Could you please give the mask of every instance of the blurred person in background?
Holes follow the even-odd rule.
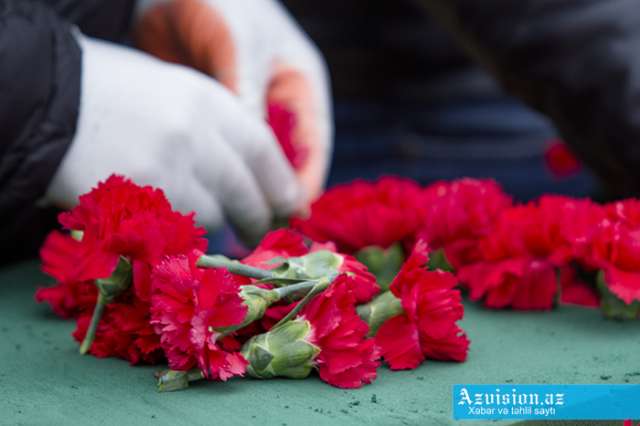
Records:
[[[3,250],[15,253],[17,242],[27,250],[37,246],[44,232],[53,226],[55,208],[71,206],[77,196],[114,171],[138,181],[163,187],[176,208],[196,211],[201,222],[214,229],[227,218],[248,242],[265,232],[273,218],[291,214],[319,194],[324,183],[332,148],[332,124],[328,80],[321,56],[298,25],[306,31],[325,57],[334,83],[336,142],[329,184],[392,173],[411,177],[422,182],[464,176],[494,177],[521,200],[549,191],[591,196],[596,189],[595,172],[612,196],[637,195],[640,179],[640,9],[633,0],[541,0],[476,2],[469,0],[348,0],[319,2],[260,0],[55,0],[0,0],[0,120],[3,137],[0,142],[0,234]],[[293,144],[306,155],[304,163],[293,171],[264,121],[269,101],[281,104],[294,113]],[[543,162],[545,146],[559,134],[587,167],[580,173],[561,182],[550,175]]]
[[[137,183],[162,187],[176,210],[197,212],[197,221],[212,231],[229,222],[246,243],[257,242],[276,219],[288,217],[320,193],[325,182],[331,150],[331,125],[327,79],[319,54],[278,3],[267,0],[237,2],[233,0],[198,2],[193,1],[73,0],[44,1],[22,0],[0,0],[0,248],[3,260],[33,254],[55,222],[58,209],[72,207],[79,196],[113,173],[123,174]],[[304,165],[294,172],[264,118],[268,99],[275,100],[296,113],[298,141],[310,155]],[[134,46],[161,49],[155,57]],[[176,34],[185,39],[182,47],[170,38]],[[162,26],[166,18],[179,30]]]

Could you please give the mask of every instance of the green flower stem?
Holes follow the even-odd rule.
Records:
[[[292,295],[296,293],[300,293],[305,292],[305,297],[318,284],[318,280],[311,280],[309,281],[304,281],[299,283],[273,289],[272,291],[277,294],[278,300],[281,300]]]
[[[132,280],[132,267],[130,262],[124,257],[120,257],[115,269],[109,277],[95,280],[95,284],[98,289],[98,296],[87,332],[80,347],[80,354],[86,354],[89,350],[94,340],[100,319],[104,312],[105,306],[129,288],[130,288]]]
[[[404,312],[400,300],[393,295],[389,290],[379,295],[375,299],[368,303],[357,307],[357,313],[369,326],[369,336],[375,335],[381,325],[387,320]]]
[[[258,268],[243,264],[238,261],[230,259],[221,255],[202,255],[197,262],[197,266],[207,268],[224,268],[232,273],[256,279],[268,279],[275,278],[275,274],[271,271]]]
[[[218,338],[222,338],[251,323],[262,318],[267,308],[278,301],[288,298],[295,300],[305,297],[315,289],[318,284],[318,280],[311,280],[298,283],[283,287],[272,289],[266,289],[251,285],[243,286],[240,295],[248,309],[247,314],[244,321],[240,324],[224,328],[215,329],[221,334]]]
[[[95,338],[95,336],[100,319],[104,311],[104,309],[107,303],[107,298],[102,292],[98,292],[97,300],[90,323],[85,336],[80,346],[80,354],[86,354],[89,350]]]
[[[157,379],[157,387],[159,392],[164,392],[180,390],[188,387],[190,382],[198,381],[204,379],[204,376],[198,368],[188,371],[164,370],[156,372],[155,376]]]
[[[310,281],[306,283],[312,283],[314,284],[308,292],[288,314],[272,327],[272,329],[276,329],[280,325],[284,324],[296,316],[313,297],[318,294],[325,290],[333,281],[338,274],[333,274],[332,276],[328,277],[321,278],[315,281]],[[294,286],[284,287],[287,289]]]

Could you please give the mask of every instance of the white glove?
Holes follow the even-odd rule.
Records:
[[[210,228],[222,226],[225,216],[236,228],[244,239],[251,242],[267,231],[274,216],[285,216],[299,208],[301,193],[296,177],[270,131],[263,121],[249,114],[231,93],[212,79],[189,68],[164,62],[135,50],[80,36],[79,41],[83,52],[80,112],[75,137],[48,190],[47,199],[61,207],[69,207],[77,202],[77,197],[113,173],[123,174],[140,184],[148,184],[162,188],[176,209],[184,212],[195,211],[199,223]]]
[[[260,117],[265,117],[265,108],[268,102],[277,103],[291,111],[295,117],[292,142],[306,153],[305,160],[297,171],[309,201],[319,195],[326,180],[332,147],[332,124],[328,78],[324,64],[316,49],[277,1],[271,0],[139,0],[134,34],[139,47],[163,59],[191,66],[217,79],[240,97],[242,103]]]

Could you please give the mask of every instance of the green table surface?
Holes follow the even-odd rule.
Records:
[[[304,380],[267,380],[235,379],[225,383],[202,383],[180,392],[156,393],[153,372],[159,367],[133,367],[121,360],[80,356],[70,335],[75,323],[55,317],[48,308],[33,301],[33,290],[49,281],[39,273],[37,262],[28,262],[0,269],[0,424],[139,424],[284,425],[443,425],[456,424],[451,417],[451,384],[461,383],[640,383],[640,328],[637,323],[617,323],[602,319],[598,311],[566,306],[549,313],[489,311],[467,302],[463,325],[472,341],[468,361],[464,364],[429,362],[412,371],[392,372],[384,367],[380,369],[378,378],[373,384],[357,390],[342,390],[326,385],[315,377]],[[468,421],[461,424],[478,425],[483,422]],[[593,423],[584,424],[621,424],[621,422]]]

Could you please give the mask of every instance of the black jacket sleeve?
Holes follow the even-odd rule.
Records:
[[[0,0],[0,253],[3,257],[20,255],[23,250],[29,250],[40,241],[39,237],[51,224],[51,212],[36,207],[38,201],[44,194],[48,185],[73,137],[77,120],[80,94],[81,51],[71,31],[71,25],[60,19],[58,15],[43,4],[24,0]]]
[[[453,33],[467,50],[496,75],[506,89],[551,118],[571,148],[606,182],[614,195],[640,195],[640,4],[634,0],[417,0]]]

